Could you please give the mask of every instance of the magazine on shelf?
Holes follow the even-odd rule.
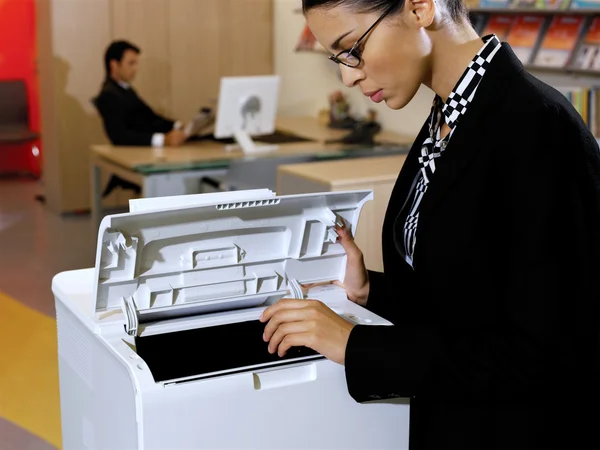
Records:
[[[576,51],[571,67],[576,69],[587,70],[593,70],[600,71],[600,17],[597,16],[593,18],[589,27],[585,33],[581,43]]]
[[[534,65],[541,67],[565,68],[569,63],[581,35],[585,21],[584,16],[572,15],[558,15],[553,17],[552,21],[545,35],[534,60]]]
[[[542,38],[545,26],[547,22],[547,17],[541,15],[525,14],[518,17],[515,23],[510,30],[507,39],[508,42],[517,56],[523,64],[530,64]]]
[[[516,21],[517,16],[508,14],[492,14],[489,18],[485,27],[481,35],[495,34],[500,41],[505,41],[512,27]]]

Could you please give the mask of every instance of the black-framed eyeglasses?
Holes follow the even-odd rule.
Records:
[[[356,50],[358,46],[370,33],[392,10],[398,6],[395,2],[394,4],[387,8],[384,12],[371,27],[369,27],[365,33],[356,41],[350,49],[343,50],[337,54],[328,56],[330,60],[338,64],[342,64],[348,67],[355,68],[361,64],[361,56],[356,54]]]

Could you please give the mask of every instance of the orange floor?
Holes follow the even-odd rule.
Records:
[[[34,197],[43,191],[39,182],[27,180],[14,181],[0,180],[0,450],[55,450],[61,447],[56,324],[51,283],[52,277],[61,271],[94,266],[95,243],[89,217],[85,216],[63,217],[50,212]]]
[[[0,417],[18,426],[55,447],[60,448],[60,415],[58,381],[56,326],[55,320],[22,304],[0,292],[0,340],[3,344],[0,354]]]

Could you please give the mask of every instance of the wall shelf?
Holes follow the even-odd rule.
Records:
[[[529,71],[534,72],[541,72],[555,74],[565,74],[587,76],[600,76],[600,71],[594,70],[580,69],[565,67],[548,67],[538,66],[529,64],[524,67]]]
[[[573,9],[555,10],[549,9],[527,8],[470,8],[468,12],[473,13],[498,14],[522,14],[557,15],[557,14],[564,15],[600,15],[600,9]]]

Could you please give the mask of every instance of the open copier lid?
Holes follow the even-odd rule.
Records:
[[[343,220],[354,234],[362,206],[373,197],[372,191],[359,191],[277,196],[269,190],[245,191],[133,200],[128,213],[106,216],[100,225],[95,268],[93,317],[97,319],[107,311],[122,310],[125,316],[125,329],[129,335],[137,335],[145,324],[217,312],[240,310],[271,303],[283,297],[302,298],[301,284],[344,279],[346,255],[343,247],[336,240],[335,224]]]

